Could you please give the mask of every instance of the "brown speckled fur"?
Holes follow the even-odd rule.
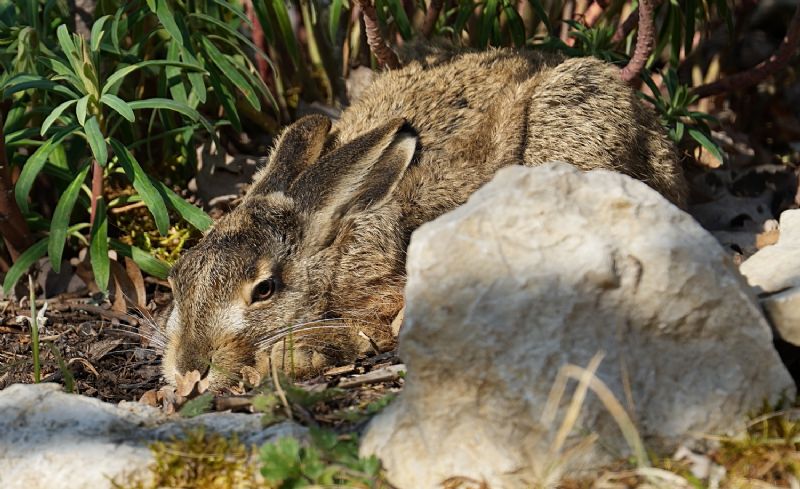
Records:
[[[365,347],[357,332],[361,330],[383,347],[392,341],[387,327],[402,305],[405,252],[412,230],[463,203],[501,167],[513,164],[537,165],[552,160],[567,161],[583,169],[601,168],[619,170],[646,182],[678,205],[684,205],[686,187],[671,145],[652,112],[641,105],[632,90],[622,82],[616,68],[591,58],[564,60],[558,56],[508,50],[456,53],[433,49],[412,55],[417,59],[402,69],[380,75],[335,124],[320,116],[305,117],[284,131],[241,206],[219,221],[198,246],[183,255],[171,273],[175,300],[171,319],[165,322],[168,341],[164,364],[168,380],[175,371],[211,369],[212,384],[218,386],[227,382],[214,371],[236,373],[247,364],[266,374],[270,359],[285,364],[287,353],[281,341],[270,352],[262,345],[281,328],[321,319],[344,318],[348,327],[298,332],[292,350],[297,375],[312,375],[331,363],[351,358]],[[280,286],[268,300],[250,304],[252,287],[271,275]],[[341,320],[314,324],[342,325]]]

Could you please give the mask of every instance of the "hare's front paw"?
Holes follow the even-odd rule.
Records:
[[[288,345],[290,344],[280,344],[273,347],[270,357],[271,363],[281,370],[297,379],[307,379],[320,374],[327,369],[336,365],[338,358],[325,353],[318,348],[300,344]]]

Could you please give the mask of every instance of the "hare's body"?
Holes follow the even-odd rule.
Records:
[[[311,374],[330,361],[356,354],[360,329],[379,344],[391,341],[388,326],[402,305],[405,251],[413,229],[461,204],[500,168],[512,164],[536,165],[553,160],[564,160],[584,169],[601,168],[617,170],[643,180],[680,205],[686,188],[671,146],[652,113],[640,105],[633,91],[621,81],[616,68],[590,58],[564,60],[532,52],[500,50],[438,56],[380,76],[330,130],[330,123],[318,115],[303,119],[285,131],[241,206],[220,221],[204,240],[179,261],[172,273],[176,301],[167,324],[168,346],[164,364],[169,379],[176,370],[207,369],[209,364],[235,373],[246,364],[265,371],[270,358],[286,360],[284,342],[289,329],[295,330],[293,355],[298,372]]]

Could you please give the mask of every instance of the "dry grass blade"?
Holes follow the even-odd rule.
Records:
[[[275,388],[276,393],[281,401],[283,405],[286,415],[289,420],[293,419],[293,415],[291,407],[287,399],[284,391],[281,385],[278,373],[278,369],[276,363],[271,361],[271,372],[272,378]]]

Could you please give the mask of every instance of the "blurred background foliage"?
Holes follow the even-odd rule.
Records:
[[[263,154],[269,138],[311,104],[339,109],[348,103],[348,81],[358,67],[379,67],[369,50],[361,6],[373,6],[384,39],[393,47],[417,39],[442,39],[463,47],[515,46],[560,51],[569,56],[594,56],[625,66],[636,46],[638,2],[625,0],[366,0],[139,0],[130,1],[0,0],[0,226],[3,232],[0,265],[6,294],[31,266],[47,255],[56,271],[68,258],[92,277],[96,291],[107,291],[112,261],[128,257],[152,277],[163,278],[179,252],[213,222],[186,186],[197,172],[198,147],[210,141],[223,152]],[[720,57],[708,56],[708,42],[721,37],[733,47],[738,31],[757,2],[721,0],[653,1],[655,42],[640,78],[634,82],[642,95],[659,113],[670,134],[689,158],[704,152],[721,161],[724,157],[710,136],[709,125],[716,123],[692,88],[714,81],[721,73]]]

